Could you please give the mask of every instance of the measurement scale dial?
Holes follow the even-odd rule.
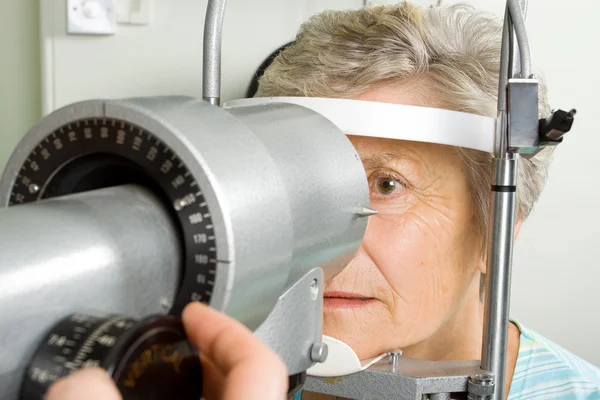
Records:
[[[201,397],[202,377],[200,361],[193,347],[186,339],[185,332],[180,320],[172,316],[153,316],[140,321],[122,316],[98,317],[88,315],[74,314],[62,320],[49,331],[36,351],[26,371],[26,375],[21,388],[21,400],[42,400],[49,387],[56,381],[79,369],[97,367],[105,369],[117,385],[124,400],[197,400]]]
[[[162,199],[180,228],[184,256],[183,277],[172,312],[177,314],[191,301],[210,302],[214,287],[217,265],[216,242],[212,216],[202,191],[192,173],[175,153],[155,135],[129,122],[112,118],[85,118],[68,122],[46,136],[29,155],[22,165],[11,190],[9,205],[14,206],[44,199],[125,184],[138,184],[151,190]]]

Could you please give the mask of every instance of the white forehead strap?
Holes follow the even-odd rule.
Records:
[[[432,108],[358,100],[346,99],[304,97],[263,97],[230,101],[224,105],[225,108],[278,103],[290,103],[302,106],[312,110],[327,118],[343,132],[352,135],[433,143],[456,146],[489,152],[493,152],[496,120],[492,118],[468,113]]]

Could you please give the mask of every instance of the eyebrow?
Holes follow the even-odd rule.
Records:
[[[388,165],[391,161],[398,160],[404,160],[412,162],[420,165],[420,160],[413,154],[409,152],[405,151],[396,151],[394,152],[384,152],[372,154],[365,157],[361,159],[362,162],[365,168],[372,168],[370,169],[381,167]]]

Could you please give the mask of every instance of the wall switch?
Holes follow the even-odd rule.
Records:
[[[71,34],[104,35],[111,35],[116,33],[116,21],[115,0],[68,0],[67,5],[67,19],[68,23],[67,32]]]

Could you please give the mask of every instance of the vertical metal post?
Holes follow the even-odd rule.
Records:
[[[501,158],[494,158],[494,179],[492,192],[490,236],[486,280],[485,319],[483,339],[482,369],[492,373],[496,382],[493,400],[504,400],[505,392],[508,334],[508,328],[510,304],[510,286],[515,218],[516,212],[516,191],[517,159],[514,154],[506,152]]]
[[[220,105],[221,87],[221,56],[222,28],[226,4],[226,0],[209,0],[208,2],[205,20],[203,44],[203,99],[214,105]]]
[[[513,251],[514,227],[516,216],[516,189],[518,169],[518,159],[516,154],[509,149],[509,136],[508,115],[510,111],[507,98],[508,81],[513,75],[515,68],[520,68],[519,52],[513,30],[509,7],[507,3],[502,40],[502,47],[499,82],[498,114],[491,194],[490,219],[486,281],[485,310],[481,369],[491,372],[495,381],[494,400],[505,400],[505,392],[509,317],[510,307],[510,288]],[[520,4],[525,14],[528,0],[520,0]]]

